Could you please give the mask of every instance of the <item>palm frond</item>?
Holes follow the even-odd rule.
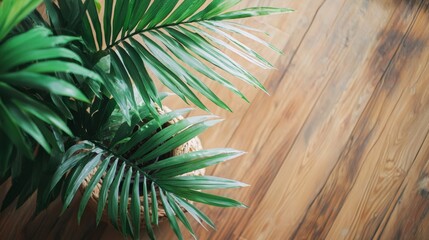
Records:
[[[222,20],[226,20],[237,19],[253,17],[258,16],[262,16],[275,14],[293,12],[294,10],[292,9],[284,8],[260,7],[250,7],[252,8],[247,8],[235,11],[225,12],[227,13],[220,14],[211,18],[213,20],[219,21]]]
[[[65,193],[64,209],[69,206],[72,196],[74,196],[76,189],[75,187],[81,184],[83,180],[83,176],[87,177],[91,171],[95,172],[90,181],[81,200],[78,214],[78,218],[80,219],[88,202],[89,197],[98,182],[102,182],[102,187],[100,193],[97,215],[101,217],[107,202],[107,212],[112,223],[116,228],[121,229],[123,233],[137,237],[139,233],[140,223],[141,219],[144,219],[149,234],[153,239],[152,220],[158,211],[149,210],[149,197],[153,203],[157,201],[158,197],[154,190],[160,192],[160,199],[167,214],[169,220],[178,237],[181,236],[177,223],[176,217],[191,231],[190,225],[186,217],[183,213],[182,208],[192,213],[192,216],[202,223],[200,219],[206,222],[211,226],[214,226],[210,219],[188,202],[188,200],[223,207],[243,207],[244,205],[234,200],[210,194],[200,192],[199,189],[221,189],[246,186],[245,184],[225,179],[219,179],[211,177],[188,178],[177,175],[173,177],[158,177],[149,171],[144,170],[121,158],[112,156],[105,159],[100,157],[107,152],[100,153],[93,158],[94,151],[86,154],[85,161],[80,161],[79,165],[74,167],[64,181],[67,183]],[[136,179],[140,179],[143,175],[145,180],[141,183],[143,189],[137,184]],[[147,188],[148,182],[152,182],[151,192]],[[128,203],[129,193],[131,196],[131,206],[128,208]],[[118,171],[116,162],[123,161]],[[143,206],[145,210],[141,214],[140,207]],[[170,159],[166,159],[161,162],[170,161]],[[178,182],[178,187],[172,187]],[[131,183],[131,179],[134,179],[134,183]],[[111,161],[116,158],[115,162]],[[68,161],[64,162],[69,165]],[[94,168],[98,165],[98,169]]]
[[[230,9],[238,4],[240,0],[210,0],[206,7],[200,8],[208,1],[202,0],[166,1],[139,1],[133,0],[105,1],[102,11],[97,10],[97,0],[87,0],[82,2],[78,1],[70,6],[57,6],[50,3],[54,18],[67,19],[70,12],[75,12],[83,19],[72,21],[74,25],[63,20],[56,21],[64,24],[60,27],[74,30],[78,36],[82,37],[95,61],[108,59],[110,67],[106,68],[111,75],[121,76],[121,79],[110,78],[115,84],[119,84],[129,91],[134,87],[152,113],[156,112],[151,103],[160,104],[159,96],[153,80],[158,80],[186,102],[191,102],[200,108],[209,111],[194,92],[198,92],[221,108],[231,111],[227,104],[220,99],[204,84],[202,80],[192,74],[192,70],[196,70],[212,80],[224,86],[246,100],[245,96],[227,80],[204,63],[200,59],[216,67],[241,79],[249,84],[265,91],[263,85],[258,82],[256,78],[236,62],[219,50],[226,47],[245,59],[263,68],[272,68],[271,64],[261,56],[233,38],[231,34],[236,33],[246,36],[255,41],[268,46],[269,44],[247,32],[245,28],[238,30],[222,21],[288,12],[291,9],[262,7],[230,11]],[[132,100],[117,99],[126,115],[130,115],[127,111],[136,107]],[[206,33],[210,31],[227,40],[227,42]],[[120,98],[121,94],[115,93],[114,89],[108,88],[115,98]],[[219,31],[222,27],[227,31]],[[232,45],[239,46],[235,49]]]
[[[63,185],[64,210],[68,207],[82,182],[87,181],[86,187],[79,205],[78,218],[80,220],[88,203],[92,193],[97,185],[99,186],[99,197],[97,213],[97,223],[105,211],[113,225],[127,235],[137,238],[140,233],[140,223],[144,219],[148,234],[151,238],[155,238],[152,227],[158,224],[158,200],[161,202],[172,227],[178,237],[182,239],[179,225],[180,221],[193,234],[191,226],[183,210],[189,210],[194,218],[200,223],[205,222],[212,226],[211,220],[187,201],[195,201],[217,206],[227,207],[244,206],[235,200],[200,192],[200,190],[215,189],[222,189],[247,186],[244,184],[231,180],[206,176],[202,177],[188,177],[180,175],[229,160],[242,154],[242,152],[230,149],[216,149],[193,152],[160,160],[157,159],[193,138],[215,123],[212,116],[192,117],[180,120],[168,126],[163,124],[190,110],[186,109],[166,113],[159,116],[159,123],[153,116],[147,108],[142,105],[137,118],[132,118],[134,125],[130,126],[126,123],[124,118],[117,117],[118,107],[113,111],[103,111],[111,102],[116,103],[112,98],[105,104],[95,104],[85,113],[90,115],[94,112],[106,112],[99,122],[102,126],[97,127],[97,132],[107,128],[111,129],[109,137],[101,139],[99,134],[87,135],[88,140],[82,140],[71,146],[64,154],[60,164],[50,182],[49,189],[54,189],[59,185]]]
[[[39,101],[41,95],[50,94],[55,100],[53,104],[58,106],[66,112],[68,111],[61,97],[63,96],[86,102],[90,100],[71,82],[57,77],[55,73],[71,74],[97,81],[101,81],[100,77],[95,73],[81,66],[81,60],[76,54],[63,46],[79,39],[75,37],[61,36],[53,36],[51,31],[43,27],[36,27],[31,30],[8,38],[0,46],[0,84],[2,116],[2,129],[15,145],[21,151],[31,158],[27,140],[25,134],[29,135],[47,151],[51,152],[51,147],[40,130],[40,124],[48,124],[56,127],[71,135],[73,135],[62,117],[58,115],[45,103]],[[20,121],[10,121],[11,117]]]
[[[29,15],[43,0],[4,0],[0,2],[0,17],[0,41],[17,25]]]
[[[79,85],[91,82],[101,82],[101,78],[95,73],[83,67],[81,58],[73,51],[67,48],[70,43],[81,40],[80,38],[60,35],[56,36],[48,29],[40,26],[36,26],[38,17],[34,13],[30,14],[41,1],[13,1],[5,0],[0,3],[0,68],[0,129],[2,140],[9,142],[4,147],[0,164],[2,168],[0,177],[2,181],[12,176],[12,186],[8,191],[6,199],[2,204],[3,210],[17,198],[17,207],[21,206],[38,188],[39,192],[36,212],[46,207],[57,195],[57,188],[49,192],[45,184],[50,172],[57,166],[56,153],[64,151],[63,140],[64,135],[74,135],[64,119],[73,119],[69,109],[74,102],[89,102],[87,96],[79,89]]]

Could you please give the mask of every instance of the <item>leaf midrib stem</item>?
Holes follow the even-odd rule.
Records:
[[[134,168],[138,170],[140,173],[144,174],[145,177],[154,182],[155,182],[155,179],[144,171],[140,169],[137,164],[136,164],[120,155],[116,153],[107,147],[106,147],[102,144],[99,143],[95,141],[91,141],[96,147],[101,149],[105,151],[124,162],[125,162],[130,165]]]
[[[160,29],[177,26],[193,23],[197,22],[201,22],[209,19],[199,19],[197,20],[188,21],[177,23],[173,23],[169,24],[161,25],[147,29],[144,29],[140,31],[136,31],[124,37],[117,40],[111,44],[106,47],[105,49],[101,50],[100,51],[100,52],[104,52],[109,50],[120,43],[127,40],[127,39],[132,38],[136,35],[138,35],[142,34],[146,32],[154,31]]]

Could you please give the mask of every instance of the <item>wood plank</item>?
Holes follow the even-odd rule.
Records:
[[[0,214],[0,239],[14,239],[12,240],[23,239],[62,239],[66,240],[81,239],[100,239],[107,225],[106,223],[102,223],[97,227],[95,223],[95,216],[88,212],[83,215],[81,225],[77,225],[77,211],[79,204],[80,195],[78,194],[77,198],[65,212],[61,215],[62,202],[58,199],[51,204],[48,209],[44,211],[37,216],[33,218],[33,214],[35,207],[36,195],[34,195],[20,208],[15,211],[15,205],[13,204]],[[11,183],[7,182],[0,187],[0,200],[3,200],[5,194]],[[117,236],[121,239],[120,234],[116,233]]]
[[[429,209],[429,138],[427,136],[426,140],[420,150],[415,162],[408,173],[401,187],[398,196],[394,199],[396,200],[393,205],[394,211],[385,218],[388,222],[384,225],[382,224],[376,237],[380,239],[424,239],[428,237],[429,231],[427,228],[429,219],[428,215]]]
[[[244,238],[273,239],[286,239],[290,237],[304,215],[306,210],[328,177],[331,170],[335,165],[339,155],[365,106],[380,79],[403,36],[399,33],[393,36],[387,40],[383,38],[384,29],[390,25],[390,19],[399,20],[406,28],[409,24],[411,19],[407,19],[408,14],[401,14],[402,9],[396,10],[397,6],[392,4],[390,8],[379,9],[376,2],[369,3],[365,1],[343,1],[340,13],[333,24],[331,29],[334,34],[330,35],[325,41],[337,47],[336,51],[329,52],[331,68],[312,70],[326,73],[324,80],[329,81],[293,145],[283,162],[282,167],[254,213],[249,217],[249,221],[243,232],[233,231],[238,235]],[[377,25],[370,24],[369,16],[383,16],[384,22],[381,18],[376,20]],[[392,46],[380,56],[377,51],[387,45]],[[316,61],[321,62],[317,54],[311,56]],[[328,8],[321,12],[329,12]],[[343,41],[343,48],[339,45]],[[266,147],[270,151],[268,143]],[[349,44],[353,49],[348,48]],[[288,151],[286,147],[283,151]]]
[[[240,146],[247,146],[243,149],[252,149],[256,154],[266,140],[269,133],[275,130],[270,139],[281,139],[280,141],[270,142],[262,148],[262,155],[277,160],[267,167],[266,162],[255,162],[255,158],[248,157],[245,164],[236,165],[232,163],[227,166],[219,167],[215,170],[221,174],[247,180],[251,183],[253,190],[240,195],[239,199],[244,199],[252,207],[258,206],[259,201],[265,195],[265,190],[270,184],[274,174],[278,171],[281,161],[285,156],[301,126],[307,117],[324,86],[332,76],[342,80],[350,78],[356,81],[359,71],[349,70],[359,66],[359,60],[354,62],[350,61],[350,69],[345,68],[341,71],[332,67],[344,62],[346,58],[351,59],[362,57],[361,61],[364,61],[365,53],[373,52],[377,44],[354,47],[352,51],[348,51],[346,40],[351,41],[350,45],[354,46],[353,38],[346,33],[361,26],[361,31],[368,33],[366,27],[371,24],[364,22],[364,17],[357,17],[346,10],[340,17],[333,14],[329,19],[334,22],[327,21],[326,16],[321,16],[323,20],[316,18],[314,27],[308,30],[309,35],[303,42],[302,52],[298,52],[296,56],[297,60],[286,70],[290,78],[283,79],[283,84],[279,85],[273,100],[269,99],[261,101],[257,98],[256,102],[249,111],[242,123],[243,128],[239,128],[235,133],[237,138],[230,143]],[[210,237],[219,239],[238,236],[231,233],[239,234],[241,229],[247,224],[247,219],[253,219],[258,214],[250,215],[254,211],[244,212],[239,210],[225,210],[218,213],[217,218],[220,223],[219,231]],[[377,74],[371,73],[366,76],[359,76],[363,79],[370,79],[370,83],[366,89],[364,84],[360,85],[362,91],[367,92],[367,100],[387,65],[390,59],[385,56],[378,55],[379,62],[373,62],[363,68],[379,63],[380,70]],[[336,97],[347,96],[347,94],[341,95],[339,89],[344,90],[351,86],[344,81],[338,82],[332,84],[332,89],[324,100],[326,105],[317,107],[318,111],[325,112],[335,103]],[[341,2],[329,2],[319,12],[335,12],[343,10]],[[250,232],[247,236],[254,236],[260,234],[261,228],[265,228],[269,231],[273,231],[259,217],[256,221],[260,227],[255,227],[250,223],[255,232]],[[313,69],[309,66],[323,63],[330,54],[336,58],[329,61],[326,68]],[[387,19],[394,9],[384,14],[377,13],[369,15]],[[316,37],[323,31],[336,33],[327,36],[325,40]],[[385,23],[381,21],[380,25],[373,26],[374,32],[381,31]],[[301,82],[296,83],[289,80],[300,75]],[[312,127],[316,123],[308,124],[307,133],[312,132]],[[283,121],[289,121],[290,126],[282,128]],[[273,110],[271,101],[275,101],[277,109]],[[396,36],[396,42],[398,45],[402,36]],[[394,51],[387,50],[387,55],[392,56]],[[255,119],[254,116],[267,116],[262,119]],[[362,37],[365,33],[360,34],[357,30],[356,36]],[[265,129],[266,125],[274,125],[273,128]],[[334,29],[330,29],[333,23],[337,23]],[[336,126],[330,122],[324,126]],[[286,92],[290,93],[291,97],[283,95]],[[275,110],[284,113],[281,117]],[[266,205],[272,205],[271,201],[266,201]],[[356,109],[356,116],[362,110]],[[272,216],[267,216],[268,221],[272,220]],[[255,130],[248,132],[249,126]],[[300,139],[305,144],[305,136]],[[351,21],[347,18],[353,18],[357,21]],[[348,128],[353,127],[352,120]],[[338,34],[345,37],[338,39]],[[329,115],[325,115],[328,119],[333,117]],[[226,214],[227,211],[232,211],[232,214]],[[293,110],[296,115],[290,115]],[[280,188],[284,187],[282,180]],[[293,64],[301,65],[296,68]],[[297,107],[302,103],[302,108]],[[368,9],[376,9],[367,6]],[[320,112],[315,115],[319,117]],[[319,41],[318,45],[315,39]]]
[[[307,211],[305,218],[301,222],[299,228],[295,231],[294,236],[298,239],[309,238],[325,238],[325,237],[337,215],[358,174],[364,159],[368,152],[377,140],[388,120],[394,108],[397,104],[402,90],[408,83],[408,73],[416,70],[412,67],[404,74],[401,80],[396,76],[399,66],[411,66],[405,64],[407,58],[401,51],[395,58],[395,65],[391,66],[375,91],[373,97],[364,113],[363,113],[342,153],[338,164],[332,172],[327,182],[317,196]],[[396,25],[397,19],[391,22],[392,27],[385,28],[392,29]],[[397,11],[403,11],[399,7]],[[404,29],[403,26],[398,26]],[[419,52],[419,49],[414,50]]]
[[[291,1],[291,4],[285,3],[281,5],[290,7],[289,6],[297,10],[293,17],[284,14],[283,21],[274,22],[268,21],[275,27],[287,33],[286,43],[283,47],[285,54],[279,61],[274,64],[279,70],[272,72],[269,76],[268,82],[265,84],[269,91],[277,96],[276,99],[259,92],[255,99],[249,108],[245,106],[240,107],[246,110],[233,113],[232,116],[226,116],[226,121],[219,126],[217,126],[203,136],[203,142],[206,147],[226,146],[241,149],[252,150],[253,154],[257,153],[255,144],[259,144],[266,140],[269,134],[273,129],[265,129],[266,124],[274,126],[283,118],[294,120],[297,125],[302,123],[298,122],[306,117],[312,106],[307,106],[300,111],[301,118],[295,118],[291,115],[286,113],[284,109],[288,109],[288,111],[295,111],[301,99],[290,98],[294,102],[282,103],[285,90],[289,86],[290,82],[285,81],[284,76],[289,69],[296,62],[292,62],[303,43],[303,38],[307,36],[309,27],[315,22],[314,19],[319,10],[320,5],[323,1],[316,2],[314,1]],[[213,175],[235,178],[250,182],[249,178],[254,175],[248,176],[244,179],[244,172],[255,159],[244,159],[240,160],[236,160],[223,166],[219,169],[211,169],[207,172],[215,174]],[[214,219],[218,225],[220,231],[225,225],[232,220],[221,218],[226,213],[217,208],[209,207],[203,207],[210,217]],[[290,92],[295,96],[302,96],[300,93],[294,94],[294,89],[309,89],[309,92],[314,91],[319,93],[322,82],[316,84],[312,81],[301,81],[302,84],[293,86]],[[236,197],[247,204],[250,202],[245,199],[251,198],[247,189],[232,192],[226,190],[226,194],[231,197]],[[213,237],[211,233],[196,225],[193,225],[198,228],[197,235],[204,239]],[[168,227],[166,228],[160,228],[161,239],[171,239],[173,235]],[[332,16],[327,20],[321,17],[324,22],[313,28],[324,26],[322,29],[328,29],[330,22],[336,16]],[[254,122],[254,115],[265,116],[269,116]],[[283,144],[281,143],[274,147],[280,152]],[[230,212],[243,211],[228,209],[224,211]],[[314,40],[307,42],[307,45],[315,44]],[[265,5],[272,5],[271,2],[266,1]],[[291,127],[285,131],[295,131]],[[224,97],[224,91],[219,93]],[[240,174],[235,176],[234,171]],[[328,63],[325,58],[324,65]],[[252,6],[257,3],[251,3],[248,1]],[[258,3],[258,5],[264,5],[264,3]],[[286,134],[284,130],[281,134]],[[277,45],[277,39],[274,43]],[[314,45],[312,49],[316,49]]]
[[[364,164],[356,166],[359,173],[344,203],[336,207],[341,209],[326,237],[330,239],[369,239],[374,237],[378,227],[389,212],[390,206],[396,195],[421,146],[429,128],[427,124],[429,113],[426,109],[429,99],[429,86],[427,82],[429,50],[425,45],[429,39],[429,28],[423,21],[428,17],[425,12],[421,11],[415,24],[399,53],[397,59],[386,77],[386,85],[395,84],[395,89],[391,94],[400,95],[397,105],[379,135],[375,135],[371,145],[364,146],[362,160]]]
[[[259,205],[281,164],[300,129],[324,87],[331,78],[338,81],[332,81],[319,105],[315,107],[316,111],[298,140],[302,147],[308,143],[310,152],[317,153],[316,145],[320,143],[320,136],[330,131],[338,135],[334,118],[336,112],[328,112],[334,107],[348,109],[356,102],[362,104],[350,112],[346,111],[341,121],[346,122],[345,127],[350,130],[362,110],[385,69],[394,51],[387,48],[383,58],[376,54],[373,59],[382,59],[364,64],[368,54],[381,47],[399,45],[402,35],[393,36],[386,44],[386,40],[374,41],[385,25],[395,10],[394,6],[388,10],[376,13],[369,11],[368,15],[380,17],[376,25],[368,27],[370,20],[360,15],[359,4],[373,11],[381,10],[364,4],[350,2],[345,3],[332,1],[321,7],[320,12],[340,12],[339,16],[331,15],[329,19],[323,14],[314,20],[315,25],[310,28],[290,67],[285,70],[285,77],[277,88],[273,97],[268,99],[257,98],[241,123],[243,127],[239,127],[231,141],[231,145],[249,149],[265,159],[277,159],[268,165],[265,161],[255,161],[256,157],[246,157],[246,163],[229,163],[216,169],[216,173],[245,180],[251,184],[252,188],[242,193],[232,193],[228,196],[237,196],[250,206],[251,211],[229,210],[219,211],[217,218],[220,223],[219,231],[209,237],[217,239],[258,236],[262,238],[285,237],[275,233],[275,228],[285,229],[283,215],[276,212],[276,207],[285,208],[285,194],[279,194],[278,199],[268,198]],[[302,149],[295,148],[293,157],[288,157],[290,164],[279,171],[282,174],[286,173],[296,160],[301,158]],[[284,184],[293,178],[284,178],[280,177],[275,190],[269,193],[284,193]],[[359,70],[375,67],[374,72],[360,74]],[[260,216],[265,210],[272,208],[271,214]],[[343,105],[335,106],[339,99],[343,100]],[[295,199],[289,198],[291,204],[299,202]],[[283,219],[279,225],[274,219]],[[338,63],[346,63],[340,69]],[[340,154],[333,151],[325,154]],[[239,232],[248,225],[244,233]],[[362,41],[362,35],[369,38]],[[348,113],[354,117],[350,121]],[[354,46],[350,51],[347,45]],[[254,116],[267,116],[261,119]],[[362,69],[356,67],[363,63]],[[349,92],[343,93],[344,89],[349,89]],[[337,142],[336,138],[332,136],[333,142]],[[317,178],[309,181],[319,182]],[[268,233],[262,233],[264,227]],[[255,131],[248,131],[249,126]],[[258,206],[257,213],[252,214]],[[319,68],[311,67],[319,64]],[[315,190],[309,188],[308,193]],[[369,80],[362,83],[361,79]],[[309,140],[312,135],[317,137]],[[332,157],[326,157],[327,162]],[[374,45],[367,45],[368,41]],[[394,20],[403,20],[399,17]],[[364,93],[362,97],[359,93]],[[324,173],[329,173],[329,169]]]

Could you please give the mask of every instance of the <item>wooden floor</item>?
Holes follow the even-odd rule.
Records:
[[[275,63],[275,71],[253,70],[269,90],[270,96],[247,86],[239,85],[253,103],[247,104],[219,87],[212,85],[229,103],[236,112],[232,114],[213,108],[213,113],[225,117],[225,121],[202,136],[205,147],[231,147],[247,151],[248,155],[208,170],[211,174],[243,181],[250,184],[249,188],[221,192],[246,203],[249,209],[220,209],[212,207],[202,207],[217,225],[217,231],[208,231],[194,224],[199,239],[429,239],[429,21],[429,0],[247,0],[241,6],[264,5],[295,8],[295,13],[245,21],[249,24],[264,29],[271,33],[269,40],[284,50],[285,55],[279,56],[262,46],[250,44]],[[79,228],[76,224],[75,204],[62,217],[57,217],[60,203],[56,203],[35,219],[30,219],[33,201],[17,211],[10,209],[0,215],[0,239],[120,239],[120,235],[111,226],[103,223],[96,229],[92,214],[87,213]],[[175,239],[167,224],[162,224],[157,231],[160,239]],[[176,99],[169,99],[169,106],[176,108],[181,106]],[[0,195],[0,201],[4,197],[5,185]]]

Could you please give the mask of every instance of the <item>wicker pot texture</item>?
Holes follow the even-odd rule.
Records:
[[[172,156],[176,156],[184,154],[191,152],[198,151],[203,149],[199,138],[196,137],[176,148],[169,154]],[[102,185],[102,180],[99,181],[95,187],[91,195],[87,205],[87,209],[92,212],[97,212],[98,203],[100,190]],[[159,222],[166,218],[166,213],[163,207],[159,195],[157,191],[158,209]],[[90,181],[92,177],[95,173],[97,169],[94,169],[92,173],[85,179],[80,188],[81,192],[83,194]],[[203,176],[205,173],[205,169],[200,169],[183,175],[186,176]],[[141,228],[145,228],[145,221],[143,217],[144,215],[144,209],[142,205],[140,209],[142,218],[140,224]],[[164,106],[162,109],[158,107],[158,111],[160,114],[164,114],[171,111],[171,110]],[[169,125],[176,123],[184,118],[180,116],[175,118],[168,122]],[[107,210],[105,207],[102,218],[102,221],[108,222]],[[151,195],[148,195],[149,205],[152,201]],[[131,203],[131,198],[128,199],[128,205],[132,204]],[[141,202],[143,199],[141,196]]]

